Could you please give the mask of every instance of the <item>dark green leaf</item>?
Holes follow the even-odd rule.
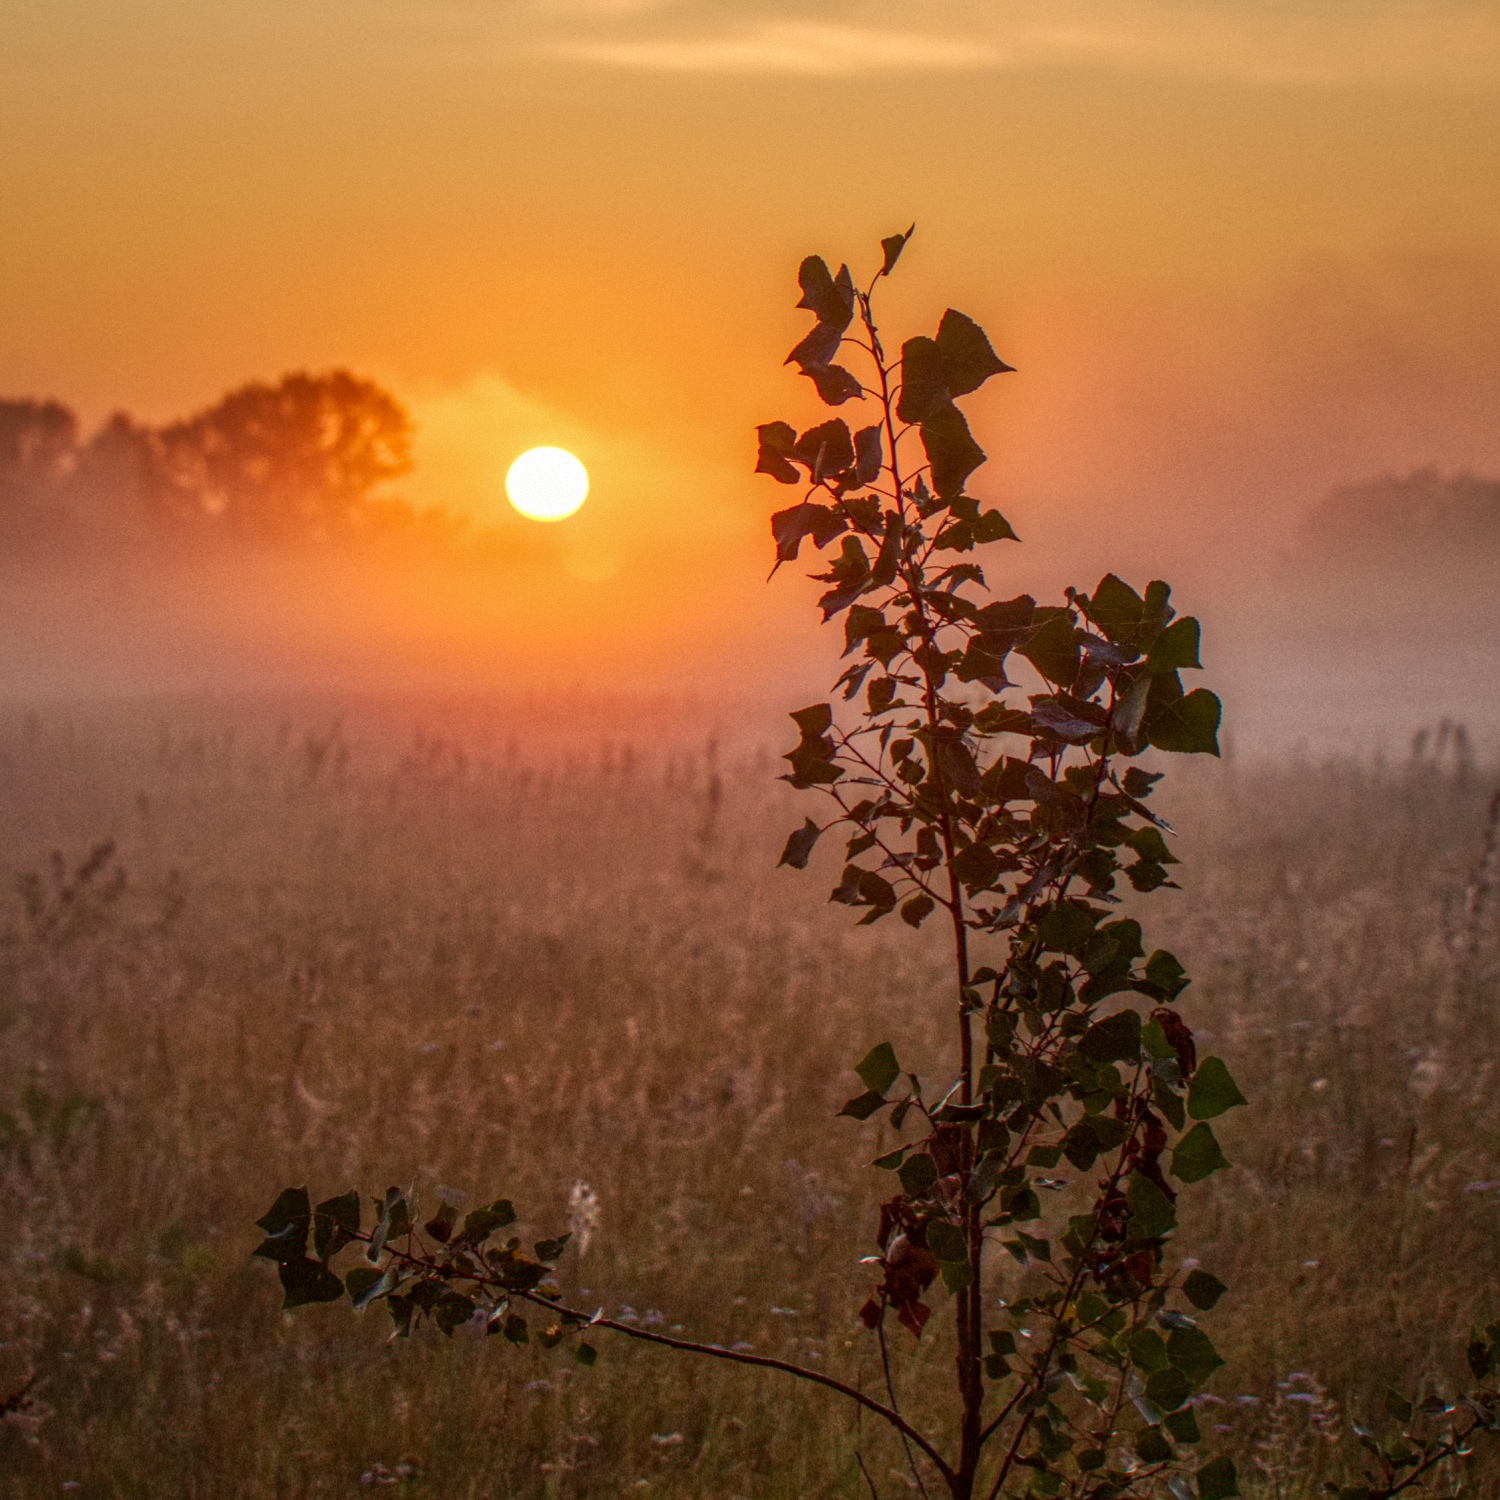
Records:
[[[433,1217],[423,1225],[424,1232],[440,1243],[446,1244],[451,1237],[457,1217],[458,1203],[444,1199]]]
[[[964,416],[951,401],[946,399],[933,406],[921,422],[920,435],[931,470],[932,486],[941,499],[950,500],[962,495],[967,478],[987,460],[984,451],[973,438]]]
[[[598,1358],[598,1353],[595,1347],[585,1342],[580,1342],[575,1351],[575,1361],[586,1368],[594,1366]]]
[[[1135,644],[1145,612],[1145,603],[1136,591],[1111,572],[1100,581],[1092,597],[1084,606],[1087,616],[1111,642],[1131,646]]]
[[[868,1089],[875,1093],[884,1094],[897,1079],[901,1071],[891,1043],[887,1041],[874,1046],[856,1066],[854,1070]]]
[[[784,422],[774,422],[758,426],[759,447],[755,472],[768,474],[783,484],[796,484],[800,476],[791,456],[796,444],[796,430]]]
[[[955,1295],[974,1283],[974,1273],[972,1266],[966,1261],[946,1261],[940,1261],[940,1270],[945,1287],[951,1294]]]
[[[430,1312],[447,1289],[446,1284],[440,1279],[434,1277],[414,1283],[408,1294],[413,1305],[423,1312]]]
[[[860,1121],[867,1120],[888,1102],[880,1092],[868,1091],[846,1102],[839,1112],[839,1117],[850,1117]]]
[[[1185,1294],[1193,1306],[1201,1310],[1210,1310],[1216,1305],[1227,1289],[1224,1283],[1212,1275],[1200,1269],[1195,1269],[1187,1276],[1183,1289]]]
[[[914,231],[914,223],[904,233],[883,238],[881,244],[883,262],[880,274],[886,277],[893,270],[901,254]]]
[[[1129,1124],[1110,1115],[1085,1115],[1070,1128],[1064,1140],[1063,1149],[1071,1164],[1079,1171],[1090,1170],[1098,1156],[1123,1144],[1129,1133]]]
[[[1104,1063],[1135,1061],[1140,1055],[1142,1029],[1140,1015],[1133,1010],[1125,1009],[1094,1023],[1079,1041],[1079,1050],[1093,1061]]]
[[[1068,744],[1083,744],[1100,735],[1105,727],[1090,718],[1082,717],[1051,697],[1040,697],[1032,700],[1032,716],[1035,723]]]
[[[1197,1182],[1230,1165],[1208,1123],[1199,1123],[1179,1140],[1173,1152],[1172,1172],[1185,1183]]]
[[[1232,1459],[1226,1455],[1216,1458],[1198,1470],[1196,1475],[1199,1500],[1234,1500],[1239,1494],[1236,1470]]]
[[[982,637],[974,637],[968,644],[963,658],[956,670],[959,680],[964,682],[979,681],[990,687],[991,691],[998,692],[1009,685],[1004,666],[1004,658],[991,652],[984,647]]]
[[[1221,704],[1216,695],[1205,689],[1197,689],[1148,716],[1147,731],[1150,744],[1161,750],[1176,753],[1206,753],[1219,756],[1217,733],[1221,718]]]
[[[1132,684],[1116,704],[1112,718],[1113,726],[1128,754],[1136,754],[1142,747],[1141,738],[1152,679],[1148,675],[1143,675]]]
[[[945,737],[937,739],[934,749],[934,758],[948,785],[962,796],[971,797],[978,795],[981,783],[981,778],[972,753],[960,739]]]
[[[1130,1211],[1129,1232],[1135,1238],[1157,1238],[1169,1232],[1176,1224],[1175,1213],[1171,1203],[1159,1187],[1146,1177],[1136,1172],[1131,1178],[1127,1192],[1127,1200]]]
[[[1175,998],[1190,982],[1183,967],[1173,954],[1164,950],[1154,950],[1145,967],[1145,976],[1149,984],[1161,991],[1169,998]]]
[[[807,256],[799,267],[798,280],[803,295],[795,306],[814,312],[820,323],[832,325],[841,332],[852,319],[855,303],[852,279],[846,265],[842,267],[836,280],[830,273],[826,263],[820,256]]]
[[[813,381],[820,399],[827,405],[836,407],[865,394],[863,387],[851,371],[839,364],[807,362],[803,364],[801,372]]]
[[[450,1337],[454,1330],[469,1321],[475,1312],[475,1304],[470,1298],[453,1291],[447,1291],[439,1298],[433,1309],[433,1318],[439,1329]]]
[[[1017,648],[1020,654],[1026,657],[1044,678],[1064,688],[1070,686],[1077,677],[1082,658],[1075,627],[1066,612],[1051,617],[1024,643]]]
[[[800,436],[790,456],[807,468],[810,478],[816,483],[842,473],[854,464],[853,436],[843,419],[835,418],[811,428]]]
[[[1146,1398],[1161,1411],[1165,1413],[1174,1411],[1190,1398],[1193,1390],[1185,1373],[1171,1366],[1152,1373],[1146,1384]]]
[[[266,1232],[267,1237],[252,1254],[284,1264],[298,1261],[306,1254],[311,1215],[309,1196],[305,1187],[284,1189],[269,1210],[255,1223]]]
[[[1169,1368],[1169,1363],[1165,1342],[1159,1333],[1150,1328],[1140,1328],[1130,1336],[1128,1348],[1132,1363],[1148,1375]]]
[[[1178,1443],[1195,1444],[1201,1440],[1201,1433],[1194,1409],[1190,1406],[1171,1412],[1165,1419],[1165,1426],[1171,1435]]]
[[[901,421],[908,423],[921,423],[937,403],[949,401],[941,352],[934,339],[918,336],[903,343],[901,361],[901,389],[896,410]]]
[[[1172,1330],[1167,1339],[1167,1353],[1173,1367],[1181,1371],[1192,1383],[1195,1389],[1203,1384],[1213,1372],[1224,1364],[1210,1339],[1200,1328],[1185,1327]]]
[[[387,1308],[391,1315],[394,1325],[392,1337],[405,1339],[410,1337],[413,1320],[417,1309],[409,1297],[393,1296],[387,1300]]]
[[[973,523],[973,539],[978,544],[984,544],[1007,540],[1020,540],[1005,516],[997,510],[992,509],[982,512]]]
[[[1188,1097],[1188,1112],[1194,1120],[1202,1121],[1215,1118],[1231,1108],[1246,1105],[1247,1101],[1236,1086],[1224,1062],[1215,1055],[1202,1060],[1191,1080]]]
[[[927,1226],[927,1247],[942,1261],[966,1262],[968,1258],[968,1248],[964,1234],[958,1226],[943,1220],[931,1220]]]
[[[905,900],[900,909],[900,915],[903,921],[913,928],[919,928],[928,915],[935,909],[936,902],[925,893],[919,893]]]
[[[816,546],[820,548],[847,529],[847,521],[829,507],[808,502],[776,512],[771,519],[771,527],[776,544],[778,563],[796,560],[803,537],[811,535]]]
[[[909,1157],[903,1164],[898,1173],[905,1194],[912,1198],[920,1198],[934,1185],[938,1178],[937,1168],[932,1156],[924,1152]]]
[[[1044,946],[1050,950],[1068,953],[1078,952],[1094,931],[1096,919],[1087,909],[1071,901],[1064,901],[1054,905],[1036,921],[1036,931]]]
[[[467,1214],[457,1237],[457,1243],[462,1244],[478,1245],[497,1229],[507,1227],[515,1222],[517,1217],[514,1207],[509,1200],[500,1199],[489,1205],[477,1208]]]
[[[942,358],[946,387],[950,396],[958,397],[976,390],[993,375],[1014,370],[996,355],[987,336],[979,325],[965,315],[949,307],[945,312],[939,326],[936,343]]]
[[[828,703],[819,703],[793,712],[789,715],[797,725],[804,740],[814,740],[825,734],[832,724],[832,709]]]
[[[285,1293],[283,1309],[292,1309],[306,1304],[336,1301],[344,1295],[344,1283],[318,1261],[304,1257],[279,1264],[279,1277]]]
[[[976,842],[967,846],[955,856],[952,866],[953,872],[971,893],[989,888],[1003,869],[1002,863],[987,844]]]
[[[550,1265],[556,1263],[561,1257],[571,1237],[569,1232],[558,1237],[536,1242],[534,1249],[536,1255],[539,1260]]]
[[[356,1310],[361,1310],[374,1298],[370,1295],[385,1278],[385,1273],[379,1268],[365,1264],[360,1264],[351,1268],[344,1278],[344,1286]]]
[[[1152,1098],[1158,1109],[1171,1123],[1176,1130],[1181,1131],[1187,1122],[1183,1099],[1160,1077],[1154,1077],[1152,1084]]]
[[[883,877],[874,871],[860,870],[858,878],[859,895],[861,903],[875,907],[878,913],[883,914],[895,908],[897,899],[894,887]]]
[[[1126,837],[1126,844],[1142,858],[1161,865],[1179,863],[1166,844],[1161,832],[1154,826],[1148,824],[1129,831]]]
[[[1003,1187],[1001,1193],[1001,1211],[1010,1215],[1015,1222],[1019,1223],[1032,1221],[1042,1216],[1039,1197],[1031,1188],[1024,1185]]]
[[[819,322],[798,344],[787,357],[785,363],[796,363],[805,374],[818,367],[826,367],[837,351],[841,341],[842,330],[835,324]]]
[[[1133,888],[1142,892],[1148,892],[1170,882],[1170,877],[1163,866],[1152,862],[1140,861],[1127,868],[1126,873]]]
[[[1152,673],[1172,670],[1201,668],[1199,654],[1200,634],[1199,622],[1194,617],[1183,617],[1167,627],[1152,645],[1147,658],[1147,670]]]
[[[313,1232],[315,1253],[318,1259],[325,1262],[353,1239],[360,1229],[360,1198],[357,1190],[352,1189],[342,1195],[325,1200],[317,1205],[313,1215]]]
[[[1136,1452],[1143,1462],[1151,1464],[1168,1462],[1173,1456],[1173,1450],[1158,1426],[1143,1428],[1137,1435],[1135,1441]]]
[[[806,868],[811,853],[823,830],[809,817],[801,828],[794,830],[788,838],[781,857],[778,864],[801,870]]]

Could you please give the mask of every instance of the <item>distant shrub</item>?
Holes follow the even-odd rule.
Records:
[[[1426,467],[1403,476],[1388,475],[1333,490],[1307,514],[1302,527],[1302,545],[1318,554],[1339,555],[1354,559],[1409,561],[1414,553],[1475,559],[1475,554],[1492,559],[1500,550],[1500,479],[1487,479],[1465,472],[1447,475]]]

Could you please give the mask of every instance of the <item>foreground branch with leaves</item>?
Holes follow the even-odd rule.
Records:
[[[772,518],[778,565],[837,546],[820,578],[824,622],[843,619],[847,666],[830,701],[798,710],[788,782],[826,797],[832,817],[808,820],[788,838],[781,863],[802,870],[825,835],[847,838],[833,900],[859,910],[863,926],[896,914],[913,928],[940,921],[951,943],[953,1050],[948,1072],[924,1085],[888,1040],[871,1047],[855,1069],[864,1088],[840,1112],[858,1122],[883,1116],[901,1141],[873,1164],[890,1175],[858,1316],[879,1347],[883,1395],[790,1362],[650,1331],[569,1305],[557,1275],[567,1236],[522,1247],[507,1199],[460,1213],[453,1194],[421,1225],[412,1192],[390,1189],[366,1229],[356,1191],[313,1205],[305,1189],[286,1189],[260,1223],[267,1236],[256,1253],[277,1263],[288,1307],[349,1297],[357,1310],[383,1301],[402,1337],[426,1316],[448,1335],[470,1323],[513,1343],[571,1344],[580,1363],[593,1365],[601,1332],[779,1372],[834,1392],[885,1422],[904,1444],[916,1486],[939,1485],[957,1500],[1032,1495],[1226,1500],[1239,1492],[1231,1459],[1202,1456],[1194,1398],[1222,1361],[1199,1321],[1226,1291],[1219,1279],[1170,1258],[1179,1191],[1228,1166],[1211,1121],[1245,1102],[1221,1058],[1201,1057],[1177,1003],[1189,979],[1172,953],[1150,948],[1124,901],[1170,883],[1170,828],[1149,806],[1161,773],[1136,763],[1148,751],[1217,754],[1218,698],[1180,679],[1199,666],[1199,622],[1176,615],[1161,581],[1139,592],[1114,575],[1055,604],[992,597],[975,549],[1016,538],[1007,520],[966,489],[985,458],[956,402],[1009,370],[977,323],[950,308],[936,330],[886,354],[873,297],[901,256],[911,232],[884,240],[881,266],[864,289],[814,256],[800,267],[801,302],[815,323],[790,356],[829,407],[858,403],[870,420],[854,429],[839,416],[801,432],[781,421],[761,426],[757,470],[804,493]],[[954,1343],[952,1431],[939,1432],[902,1414],[892,1343],[931,1336],[941,1287]],[[340,1276],[332,1262],[353,1245],[364,1255]],[[1412,1487],[1398,1477],[1370,1497]]]

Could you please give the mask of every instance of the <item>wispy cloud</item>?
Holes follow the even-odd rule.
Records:
[[[555,54],[603,65],[658,72],[833,77],[892,70],[955,71],[989,68],[1008,62],[1008,55],[989,41],[927,35],[913,31],[878,29],[850,25],[771,21],[712,36],[582,40],[554,43],[546,49]]]
[[[544,53],[590,64],[655,73],[846,78],[886,72],[955,72],[1064,65],[1293,83],[1491,81],[1500,75],[1500,11],[1472,0],[1442,0],[1415,8],[1401,0],[1367,0],[1358,8],[1333,0],[1265,7],[1211,0],[1014,0],[1000,13],[990,0],[981,5],[950,3],[928,10],[920,27],[910,24],[911,6],[886,0],[865,0],[860,14],[819,21],[743,16],[730,22],[700,3],[669,4],[662,0],[544,0],[545,5],[622,20],[656,11],[674,12],[677,24],[550,38],[539,44]]]

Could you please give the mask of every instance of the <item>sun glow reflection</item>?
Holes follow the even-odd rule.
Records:
[[[506,475],[505,486],[511,505],[523,516],[536,521],[558,521],[573,515],[583,504],[589,492],[588,474],[583,464],[571,453],[557,447],[539,447],[526,451],[512,463]]]

